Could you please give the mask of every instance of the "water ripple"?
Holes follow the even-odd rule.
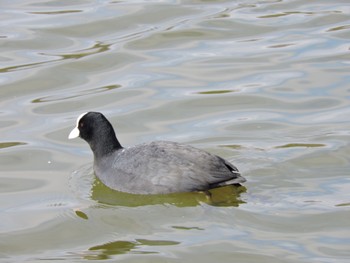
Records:
[[[349,4],[344,0],[307,2],[298,0],[205,1],[201,0],[181,1],[65,1],[28,0],[24,1],[8,1],[2,5],[0,73],[1,93],[1,152],[0,189],[1,230],[4,235],[1,256],[11,261],[110,259],[142,260],[157,261],[161,260],[216,261],[230,262],[233,258],[242,262],[281,262],[281,254],[286,262],[346,262],[349,258],[349,239],[344,235],[349,227],[347,214],[350,200],[349,191],[350,92],[349,87]],[[116,128],[119,140],[126,146],[157,139],[172,140],[188,143],[224,157],[236,164],[247,179],[246,191],[233,193],[225,189],[218,190],[219,197],[233,196],[231,203],[205,204],[200,194],[177,196],[161,201],[152,197],[139,199],[110,193],[104,186],[93,180],[91,151],[82,140],[68,141],[67,135],[79,114],[91,110],[104,112]],[[91,177],[84,179],[79,172]]]

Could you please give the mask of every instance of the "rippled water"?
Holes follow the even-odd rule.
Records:
[[[324,1],[277,0],[273,1],[203,1],[80,1],[17,0],[1,1],[0,50],[1,139],[0,144],[0,261],[7,262],[65,260],[75,262],[98,260],[143,262],[350,262],[350,146],[350,89],[349,85],[350,59],[350,4],[348,0]],[[195,193],[148,197],[134,196],[111,191],[94,178],[92,172],[92,155],[87,144],[81,140],[68,141],[67,136],[78,115],[89,110],[101,111],[112,121],[124,146],[160,139],[172,140],[190,144],[222,156],[236,164],[248,181],[242,189],[216,189],[214,202],[209,202],[203,194]]]

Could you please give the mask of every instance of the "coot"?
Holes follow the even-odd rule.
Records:
[[[166,141],[156,141],[149,143],[140,144],[129,148],[122,147],[115,135],[113,127],[103,114],[96,112],[88,112],[80,115],[77,120],[76,126],[69,134],[69,139],[80,137],[89,144],[94,156],[94,166],[95,175],[107,186],[115,190],[125,192],[137,194],[165,194],[179,192],[206,191],[210,189],[228,185],[234,185],[242,183],[246,181],[240,174],[236,167],[224,159],[218,156],[190,146],[174,142]]]

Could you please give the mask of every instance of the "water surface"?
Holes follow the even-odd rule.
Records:
[[[0,145],[0,261],[6,262],[66,260],[72,262],[95,260],[135,262],[270,262],[350,262],[350,212],[350,147],[350,90],[349,86],[350,36],[350,4],[345,0],[330,1],[214,1],[51,1],[50,0],[2,1],[0,33],[1,136]],[[83,140],[68,141],[67,137],[79,114],[90,110],[103,112],[114,124],[119,139],[124,146],[155,140],[171,140],[189,144],[221,156],[233,162],[248,180],[243,189],[224,188],[215,190],[215,201],[208,201],[203,193],[192,193],[150,197],[132,196],[111,191],[94,178],[92,170],[92,153]]]

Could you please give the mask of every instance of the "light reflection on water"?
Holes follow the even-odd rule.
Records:
[[[118,259],[131,261],[150,260],[205,262],[213,261],[230,262],[234,259],[241,262],[344,262],[350,260],[348,211],[350,201],[348,176],[350,171],[349,124],[349,4],[345,1],[254,1],[162,1],[76,1],[72,2],[27,0],[6,2],[2,8],[0,81],[1,87],[0,196],[0,259],[10,262],[64,259],[76,261]],[[164,197],[134,197],[110,191],[94,179],[91,168],[91,152],[83,140],[68,141],[67,136],[78,115],[89,110],[102,111],[112,122],[123,146],[159,139],[188,143],[224,157],[236,164],[248,180],[243,190],[218,189],[216,203],[210,203],[203,194],[194,193]]]

